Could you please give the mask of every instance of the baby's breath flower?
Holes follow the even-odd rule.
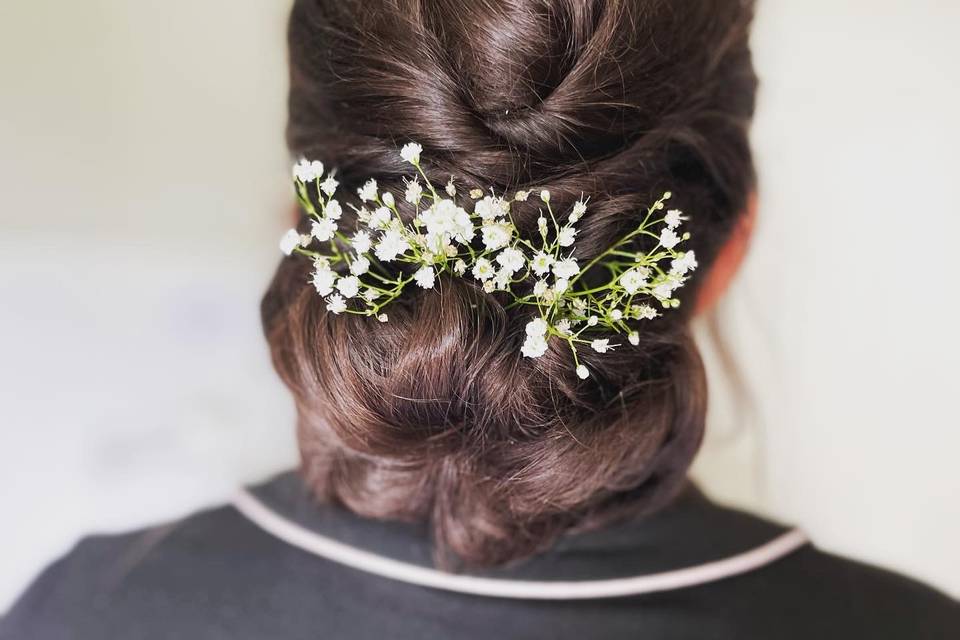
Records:
[[[610,348],[609,343],[609,339],[594,339],[591,343],[591,348],[595,351],[599,353],[606,353]]]
[[[420,163],[420,155],[422,152],[422,146],[417,143],[409,142],[402,147],[400,153],[402,159],[411,164],[416,165]]]
[[[325,217],[329,218],[331,220],[339,220],[342,216],[342,208],[338,200],[331,199],[327,204],[324,210]]]
[[[637,269],[630,269],[622,274],[619,279],[619,283],[629,295],[634,295],[642,288],[646,285],[646,278],[642,272]]]
[[[549,326],[543,318],[537,317],[528,322],[525,328],[526,338],[521,350],[522,354],[526,357],[536,358],[540,357],[546,353],[548,346],[546,336]]]
[[[557,239],[558,244],[563,247],[568,247],[574,245],[577,230],[570,226],[566,226],[561,229]]]
[[[586,211],[586,203],[582,200],[578,200],[574,205],[571,213],[568,219],[571,224],[579,220],[583,216]]]
[[[360,284],[358,277],[352,275],[347,277],[341,277],[337,282],[336,288],[345,298],[349,299],[358,296]]]
[[[473,276],[478,280],[482,281],[486,281],[493,277],[495,273],[494,267],[490,261],[484,258],[478,258],[472,271]]]
[[[667,249],[672,249],[680,242],[681,238],[671,229],[667,228],[662,230],[660,237],[660,244]]]
[[[335,314],[340,314],[346,311],[346,303],[343,297],[337,293],[327,298],[327,309]]]
[[[332,239],[337,229],[337,224],[331,220],[326,218],[316,220],[312,223],[311,230],[311,234],[318,240],[322,242],[328,241]]]
[[[370,179],[358,190],[358,194],[362,201],[366,202],[375,200],[378,192],[376,179]]]
[[[540,337],[545,336],[549,328],[548,324],[542,317],[536,317],[528,322],[525,328],[526,336],[538,336]]]
[[[332,293],[334,284],[336,279],[336,274],[328,268],[323,269],[319,267],[313,272],[311,281],[317,292],[321,296],[326,296]]]
[[[370,265],[369,259],[363,256],[358,256],[350,266],[350,271],[353,275],[358,276],[364,275],[369,271]]]
[[[662,301],[665,301],[671,299],[676,284],[672,281],[664,281],[653,287],[652,292],[655,297]]]
[[[564,279],[569,279],[579,274],[580,270],[576,260],[571,258],[555,262],[552,268],[556,277]]]
[[[632,311],[637,319],[655,319],[659,314],[651,305],[644,304],[633,307]]]
[[[542,251],[539,251],[531,261],[531,268],[534,273],[540,276],[542,276],[548,273],[554,261],[554,257]]]
[[[503,201],[499,198],[487,196],[475,203],[474,213],[480,216],[485,222],[505,215],[505,210],[503,206]]]
[[[653,295],[662,301],[671,297],[674,291],[684,284],[685,278],[675,273],[668,273],[667,275],[659,278],[654,282]]]
[[[407,183],[407,188],[403,195],[403,199],[413,205],[420,204],[420,200],[423,196],[423,189],[418,181],[415,179]]]
[[[421,186],[417,180],[413,180],[408,183],[405,192],[405,200],[410,203],[416,205],[419,203],[422,198],[423,191]]]
[[[472,241],[475,233],[475,229],[470,217],[463,208],[458,207],[454,217],[454,238],[464,246],[468,246]]]
[[[305,158],[301,158],[294,166],[293,170],[293,174],[296,179],[303,183],[310,182],[322,177],[325,169],[321,161],[309,161]]]
[[[676,229],[681,223],[685,219],[682,215],[682,211],[676,209],[668,210],[668,211],[665,217],[665,223],[669,229]]]
[[[507,268],[501,268],[496,273],[494,280],[495,285],[497,289],[505,291],[508,290],[511,282],[512,274]]]
[[[423,266],[414,275],[417,285],[425,289],[433,288],[435,281],[435,273],[432,267],[428,266]]]
[[[355,233],[352,239],[352,247],[360,254],[368,252],[372,245],[371,238],[369,232],[360,230]]]
[[[428,234],[441,235],[447,234],[448,236],[454,232],[457,225],[458,206],[451,200],[447,199],[443,199],[436,202],[420,214],[421,223],[425,226]]]
[[[392,229],[388,229],[381,237],[380,241],[376,244],[376,255],[379,260],[387,262],[391,261],[409,249],[409,244],[402,234],[396,230]]]
[[[679,258],[671,260],[671,268],[676,274],[683,275],[696,269],[698,265],[694,251],[687,251]]]
[[[482,241],[487,250],[492,251],[505,247],[510,242],[511,236],[511,229],[506,223],[494,223],[492,224],[485,224],[482,228]]]
[[[392,215],[391,211],[385,207],[379,207],[371,214],[369,226],[375,229],[382,229],[388,225],[391,219]]]
[[[333,195],[338,187],[339,183],[331,174],[321,183],[320,188],[328,197]]]
[[[345,243],[353,248],[347,252],[338,239],[338,224],[344,209],[333,196],[338,185],[333,172],[325,176],[321,162],[302,159],[292,169],[300,198],[316,198],[317,202],[303,204],[313,219],[309,236],[290,229],[281,240],[280,247],[287,256],[306,246],[315,257],[311,281],[332,314],[346,313],[349,299],[362,295],[366,315],[385,323],[388,317],[379,309],[400,296],[408,283],[425,289],[435,287],[438,271],[463,276],[470,272],[488,294],[500,290],[513,296],[511,306],[534,305],[540,312],[528,323],[521,351],[524,357],[537,358],[547,353],[550,335],[562,336],[573,353],[577,376],[586,380],[591,372],[578,359],[578,348],[587,345],[601,355],[614,347],[607,335],[582,335],[593,330],[625,335],[630,345],[640,345],[640,333],[628,325],[629,321],[655,318],[659,313],[646,303],[632,304],[635,298],[659,301],[665,309],[680,305],[673,295],[698,265],[693,251],[677,250],[679,244],[689,239],[690,233],[676,231],[686,219],[678,209],[671,209],[661,218],[645,215],[639,228],[610,245],[602,260],[590,261],[590,284],[580,283],[581,269],[570,250],[564,258],[559,249],[573,247],[578,234],[575,225],[586,213],[588,199],[582,196],[573,205],[562,227],[553,218],[548,189],[539,190],[540,199],[547,205],[537,218],[538,238],[521,238],[509,218],[511,203],[528,200],[529,190],[516,191],[512,198],[474,188],[468,192],[473,205],[468,212],[456,199],[458,191],[451,176],[444,190],[449,199],[438,197],[436,188],[422,172],[405,179],[403,198],[418,209],[411,224],[397,214],[395,196],[390,191],[378,192],[377,180],[369,179],[356,191],[361,201],[379,203],[372,213],[365,207],[356,208],[358,228]],[[360,279],[371,276],[371,250],[379,260],[378,271],[394,260],[405,268],[377,275],[383,290]],[[400,150],[401,158],[419,168],[421,146],[410,142]],[[661,243],[651,252],[644,252],[633,240],[640,233],[657,236]],[[322,181],[319,196],[302,186],[310,181]],[[671,194],[667,192],[648,211],[660,211]],[[532,278],[532,296],[511,290],[517,284],[526,292]],[[478,252],[473,243],[478,233],[484,249]],[[421,209],[427,189],[430,195],[429,207]],[[315,242],[330,244],[327,256]],[[670,271],[664,274],[663,261],[670,261]],[[413,264],[413,277],[404,275]],[[629,295],[628,307],[620,308]],[[557,237],[548,241],[552,229]],[[605,283],[601,275],[610,273]]]
[[[500,264],[502,268],[512,274],[522,269],[525,264],[525,258],[522,252],[516,248],[508,247],[499,253],[496,258],[496,262]]]
[[[548,349],[548,344],[546,340],[543,336],[532,336],[528,335],[521,348],[521,352],[524,357],[535,358],[542,357]]]
[[[299,232],[295,229],[289,229],[282,237],[279,245],[282,252],[288,256],[300,245],[302,240]]]

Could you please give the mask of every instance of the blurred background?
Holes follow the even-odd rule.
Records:
[[[279,257],[276,245],[290,206],[289,169],[283,142],[286,79],[283,29],[290,0],[86,0],[14,0],[0,4],[0,510],[0,612],[42,568],[89,532],[120,531],[167,519],[225,500],[236,485],[261,479],[296,463],[292,404],[270,367],[258,320],[258,300]],[[823,548],[905,571],[960,597],[960,423],[955,405],[960,357],[957,247],[960,242],[960,183],[957,179],[960,4],[933,0],[761,0],[753,44],[762,84],[754,138],[761,181],[759,229],[743,273],[715,315],[698,323],[712,384],[709,433],[694,473],[713,497],[801,525]]]

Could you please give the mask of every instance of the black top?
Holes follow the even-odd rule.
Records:
[[[737,576],[670,591],[615,598],[563,601],[522,600],[472,595],[413,585],[374,575],[316,556],[267,533],[232,507],[221,507],[163,526],[125,535],[88,538],[46,570],[0,622],[0,639],[248,639],[395,638],[399,639],[496,638],[790,639],[795,638],[960,639],[960,604],[912,579],[829,555],[806,545],[765,566]],[[723,559],[758,548],[783,534],[787,529],[747,514],[717,506],[693,488],[667,509],[643,520],[565,538],[550,551],[518,565],[484,572],[489,577],[517,580],[589,580],[659,573]],[[295,474],[285,474],[253,491],[274,513],[330,538],[414,565],[430,566],[430,544],[422,526],[368,521],[337,507],[314,505]]]

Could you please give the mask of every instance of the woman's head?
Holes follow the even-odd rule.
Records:
[[[412,139],[424,145],[425,170],[434,182],[508,190],[546,187],[559,209],[588,194],[591,202],[575,246],[576,257],[588,261],[622,234],[663,191],[673,191],[676,204],[691,216],[688,226],[702,270],[708,269],[744,210],[755,179],[747,138],[756,85],[747,42],[753,3],[746,0],[677,3],[664,0],[485,0],[296,0],[289,27],[291,78],[288,142],[292,151],[338,168],[338,178],[351,194],[367,176],[402,194],[405,170],[396,149]],[[307,479],[316,493],[370,517],[428,520],[440,549],[473,564],[502,563],[545,547],[564,532],[655,509],[677,492],[702,436],[705,406],[704,372],[687,327],[698,278],[684,288],[688,304],[645,325],[640,342],[603,354],[584,354],[594,375],[584,382],[574,375],[570,352],[558,346],[539,359],[522,358],[519,348],[530,313],[510,308],[466,279],[443,279],[435,289],[411,291],[390,307],[390,322],[330,313],[308,283],[308,261],[284,259],[263,302],[264,325],[278,372],[294,393],[299,415],[298,435]],[[512,214],[521,234],[536,229],[537,206],[517,202]]]

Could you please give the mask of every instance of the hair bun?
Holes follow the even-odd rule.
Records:
[[[678,206],[694,215],[689,224],[699,262],[706,269],[744,206],[754,178],[747,137],[756,83],[747,42],[753,3],[743,0],[682,4],[653,0],[516,0],[509,2],[460,2],[453,0],[296,0],[289,27],[291,78],[288,142],[293,152],[338,167],[340,181],[352,192],[367,176],[400,193],[405,172],[396,149],[409,139],[423,143],[430,180],[504,189],[548,188],[561,208],[588,194],[591,203],[577,239],[577,258],[590,259],[666,189],[674,192]],[[372,517],[429,519],[439,547],[474,565],[505,562],[543,548],[569,528],[598,526],[615,518],[656,508],[679,489],[702,434],[705,397],[703,371],[683,313],[653,323],[638,347],[590,357],[595,379],[571,382],[566,350],[533,360],[518,354],[527,319],[465,281],[451,278],[391,306],[390,322],[327,313],[322,300],[307,285],[307,261],[283,260],[262,304],[263,322],[277,370],[295,395],[299,417],[299,439],[308,478],[316,493]],[[536,208],[517,206],[515,219],[521,232],[535,228]]]

